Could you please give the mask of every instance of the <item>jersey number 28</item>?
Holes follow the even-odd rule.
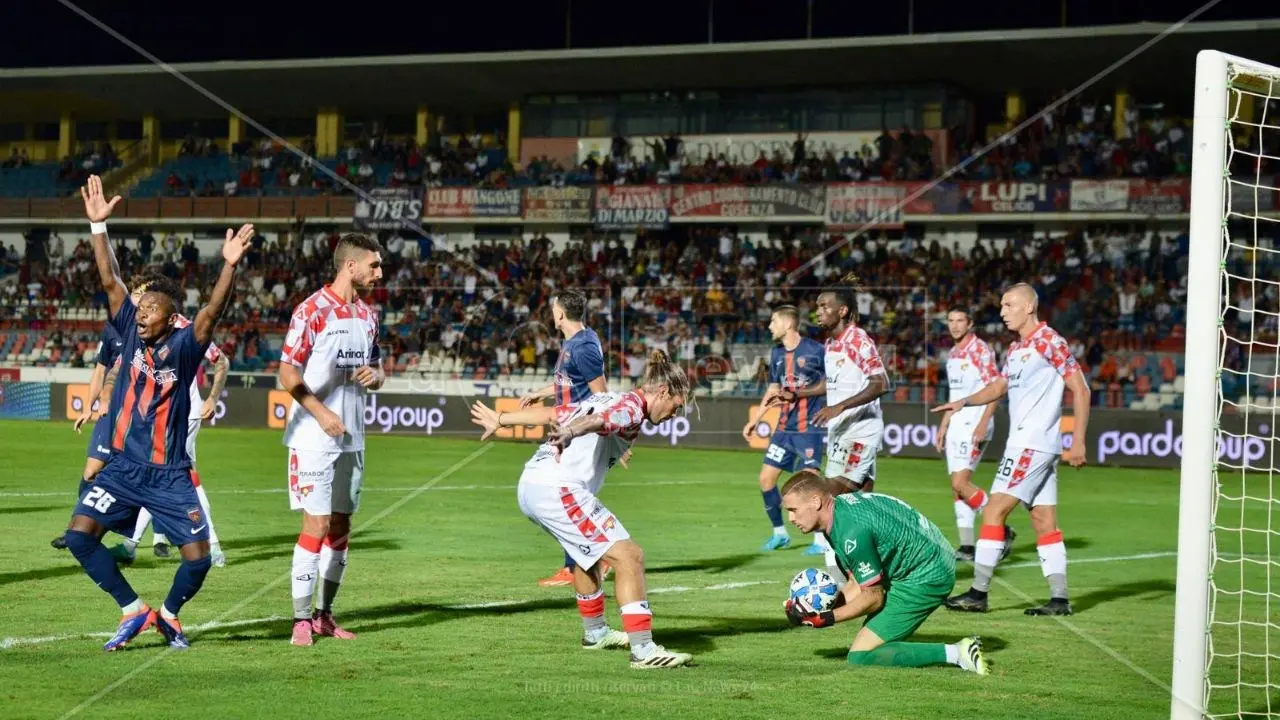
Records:
[[[110,493],[108,493],[100,487],[94,485],[82,501],[82,504],[92,507],[99,512],[105,513],[116,500]]]

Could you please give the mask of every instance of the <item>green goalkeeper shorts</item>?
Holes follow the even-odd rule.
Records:
[[[944,584],[901,584],[891,585],[887,593],[884,607],[868,618],[864,626],[873,632],[886,643],[904,640],[914,634],[925,621],[947,598],[954,588],[953,584]]]

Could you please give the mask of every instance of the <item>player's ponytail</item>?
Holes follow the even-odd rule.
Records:
[[[666,385],[671,395],[685,398],[689,398],[690,388],[688,376],[684,369],[672,361],[666,352],[656,348],[650,354],[642,383],[642,387],[655,387],[659,385]]]

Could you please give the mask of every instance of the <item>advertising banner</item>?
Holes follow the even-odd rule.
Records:
[[[672,191],[671,217],[681,219],[700,218],[735,219],[793,217],[814,218],[822,216],[826,201],[826,192],[823,186],[791,185],[676,185]]]
[[[21,370],[17,368],[0,367],[0,384],[6,383],[17,382],[21,380]]]
[[[491,189],[451,187],[429,188],[426,194],[426,218],[478,218],[483,217],[518,218],[521,213],[521,191],[517,189]]]
[[[1113,180],[1072,180],[1070,186],[1070,210],[1082,212],[1127,212],[1129,207],[1130,191],[1130,181],[1126,179],[1117,179]]]
[[[825,224],[832,229],[856,229],[864,227],[897,229],[903,227],[903,208],[907,193],[907,185],[902,183],[850,183],[846,184],[830,184],[826,186],[826,207]]]
[[[977,214],[988,213],[1010,213],[1063,212],[1069,210],[1070,185],[1064,182],[980,182],[976,183],[962,183],[961,187],[968,202],[967,211]],[[966,212],[963,206],[959,212]]]
[[[596,190],[592,206],[592,222],[597,228],[617,230],[652,229],[664,229],[668,226],[670,218],[671,186],[654,186],[600,186]]]
[[[423,210],[423,196],[421,187],[399,187],[395,188],[373,188],[368,191],[369,199],[358,198],[353,205],[353,225],[356,230],[394,230],[403,227],[420,227]]]
[[[1152,215],[1179,214],[1188,212],[1190,203],[1190,178],[1172,178],[1163,180],[1130,180],[1129,212]]]
[[[1093,409],[1089,423],[1087,457],[1089,464],[1173,469],[1180,466],[1183,444],[1180,413]],[[658,425],[645,424],[637,441],[640,445],[650,445],[764,451],[769,446],[777,417],[777,408],[771,410],[747,440],[742,439],[742,427],[754,417],[756,402],[744,399],[703,399],[696,415],[678,416]],[[367,434],[408,434],[479,438],[479,432],[470,420],[470,404],[474,397],[379,392],[366,396],[364,415]],[[884,404],[885,428],[880,453],[885,456],[942,460],[934,448],[939,419],[923,405]],[[214,419],[206,424],[220,427],[265,428],[283,429],[293,399],[285,392],[276,390],[230,388],[220,397]],[[1270,415],[1236,416],[1223,416],[1217,448],[1220,463],[1262,470],[1272,467]],[[0,416],[49,420],[53,398],[66,409],[57,416],[72,421],[82,409],[87,386],[20,383],[5,386],[5,396],[0,406]],[[996,462],[1007,438],[1007,417],[998,414],[995,433],[985,460]],[[508,428],[499,433],[500,438],[535,442],[545,437],[542,428]],[[518,409],[519,397],[489,392],[490,401],[502,412]],[[1067,415],[1060,424],[1064,448],[1071,447],[1073,419]]]
[[[531,221],[575,223],[587,223],[591,221],[591,204],[592,192],[591,188],[575,187],[541,187],[525,189],[523,219]]]

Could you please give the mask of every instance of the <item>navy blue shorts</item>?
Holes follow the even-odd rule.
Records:
[[[91,518],[108,529],[131,537],[135,527],[139,509],[145,507],[153,516],[153,530],[167,537],[172,544],[179,546],[192,542],[208,539],[208,521],[203,514],[189,468],[176,469],[141,465],[117,453],[103,469],[80,498],[74,513]]]
[[[94,424],[87,450],[87,457],[105,462],[112,456],[111,441],[112,424],[107,414],[103,414]]]
[[[825,432],[796,432],[778,431],[771,437],[771,443],[765,453],[764,464],[788,472],[793,472],[802,469],[820,469],[825,455]]]

